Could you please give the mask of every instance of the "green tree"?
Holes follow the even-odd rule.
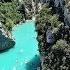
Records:
[[[8,3],[0,3],[0,21],[7,26],[7,29],[12,30],[12,28],[14,25],[15,24],[16,24],[22,20],[22,16],[20,12],[19,14],[19,11],[17,9],[18,6],[16,2],[12,2]]]
[[[60,40],[57,41],[56,44],[54,44],[52,48],[55,49],[63,49],[67,48],[65,49],[69,48],[69,46],[65,40],[60,39]]]

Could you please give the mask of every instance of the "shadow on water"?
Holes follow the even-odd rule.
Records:
[[[35,55],[26,65],[26,70],[41,70],[41,66],[40,56],[39,55]],[[38,69],[39,67],[40,69]]]

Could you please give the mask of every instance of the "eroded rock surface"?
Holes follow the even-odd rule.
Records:
[[[15,45],[15,41],[13,40],[10,32],[6,30],[2,24],[0,22],[0,51],[2,51],[10,48],[14,46]]]

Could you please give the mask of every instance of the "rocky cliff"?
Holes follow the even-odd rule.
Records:
[[[38,42],[39,51],[41,56],[41,62],[42,70],[70,70],[70,63],[69,65],[70,61],[70,26],[69,22],[70,24],[69,17],[70,17],[69,13],[69,9],[68,7],[70,6],[66,7],[66,4],[64,0],[47,0],[48,2],[48,4],[46,3],[48,6],[47,8],[47,6],[45,7],[43,6],[42,10],[39,12],[36,20],[37,20],[36,23],[36,30],[38,34],[37,38]]]
[[[10,48],[12,48],[15,44],[15,42],[12,38],[11,34],[5,27],[5,26],[0,23],[0,52],[5,51]]]

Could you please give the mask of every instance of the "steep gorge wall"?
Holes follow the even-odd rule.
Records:
[[[44,25],[43,24],[37,24],[37,23],[41,23],[41,22],[39,22],[42,19],[38,20],[38,22],[36,23],[36,28],[37,28],[38,36],[37,39],[39,43],[38,44],[39,44],[39,51],[41,55],[41,62],[42,62],[41,65],[42,66],[42,70],[69,70],[70,69],[70,64],[69,63],[70,62],[70,46],[69,43],[70,43],[70,24],[69,24],[69,18],[70,17],[69,14],[67,14],[67,12],[65,13],[65,11],[67,9],[67,7],[65,7],[65,5],[62,4],[63,2],[61,2],[62,0],[60,0],[58,1],[56,0],[57,1],[57,4],[55,4],[54,0],[52,0],[52,2],[49,2],[50,5],[49,6],[52,7],[52,10],[56,13],[53,13],[53,14],[56,14],[59,15],[59,20],[62,21],[64,23],[59,25],[59,29],[58,28],[56,28],[56,32],[54,33],[55,36],[54,37],[55,37],[55,39],[58,39],[53,44],[51,44],[50,40],[52,40],[53,41],[53,39],[52,39],[53,38],[52,33],[53,31],[50,34],[49,38],[47,38],[49,36],[46,34],[46,29],[45,28],[47,28],[46,22],[47,23],[47,18],[46,21],[44,22]],[[51,25],[48,28],[50,28],[51,27]],[[60,18],[63,20],[60,20]],[[56,7],[55,5],[57,5]],[[62,13],[61,11],[63,11]],[[67,18],[67,16],[69,17]],[[49,41],[47,41],[48,39]],[[60,4],[60,3],[62,3]],[[64,5],[62,6],[62,5]],[[69,11],[68,12],[69,13]],[[67,19],[65,20],[65,19]],[[51,37],[52,36],[52,38]],[[50,38],[50,40],[49,39]],[[51,0],[50,0],[51,1]],[[59,4],[58,3],[59,3]],[[55,5],[54,4],[55,4]],[[65,14],[64,14],[65,13]],[[44,15],[43,15],[44,16]],[[47,16],[46,16],[47,17]],[[37,18],[38,18],[38,17]],[[42,25],[43,25],[43,26]],[[53,29],[54,30],[54,29]]]

